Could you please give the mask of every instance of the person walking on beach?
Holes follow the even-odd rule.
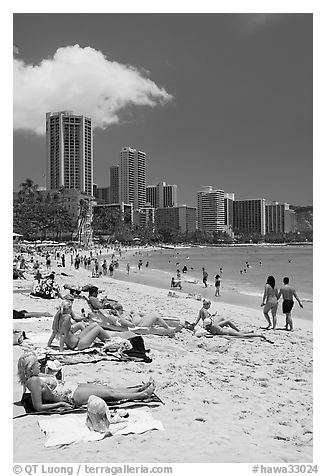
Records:
[[[207,288],[207,284],[208,274],[203,266],[202,271],[203,275],[203,279],[202,280],[205,286],[205,288]]]
[[[107,266],[107,262],[105,258],[102,265],[103,273],[103,275],[106,276],[107,274],[107,268],[108,270]]]
[[[112,261],[109,266],[109,271],[110,277],[113,277],[114,267]]]
[[[215,289],[216,287],[215,293],[215,297],[220,297],[220,287],[221,281],[220,276],[218,273],[215,277]]]
[[[281,287],[278,296],[278,300],[281,296],[283,298],[282,309],[283,312],[286,316],[286,321],[285,330],[293,331],[293,323],[291,313],[294,303],[293,297],[296,299],[300,307],[303,308],[303,306],[298,297],[294,288],[289,285],[289,278],[284,276],[283,281],[284,286]]]
[[[50,269],[51,265],[51,259],[49,254],[47,254],[46,257],[46,268],[49,269]]]
[[[130,272],[130,263],[128,262],[126,266],[126,268],[128,276],[129,276]]]
[[[277,321],[276,312],[277,314],[278,300],[278,291],[275,287],[275,278],[272,276],[268,276],[265,287],[262,302],[261,307],[264,307],[263,310],[264,315],[267,321],[268,325],[264,330],[269,330],[271,327],[275,329]],[[271,324],[271,320],[269,315],[269,311],[271,311],[273,323],[273,325]]]

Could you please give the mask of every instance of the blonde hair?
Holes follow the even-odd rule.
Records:
[[[36,354],[33,352],[26,352],[19,358],[18,363],[18,372],[17,370],[18,379],[21,384],[21,385],[25,385],[28,379],[32,377],[34,375],[34,371],[32,369],[35,364],[38,360]]]
[[[60,305],[59,310],[60,308],[60,312],[64,314],[67,310],[72,308],[72,304],[71,301],[67,300],[64,300]]]

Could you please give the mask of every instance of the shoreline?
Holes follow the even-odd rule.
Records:
[[[198,294],[207,299],[211,300],[213,304],[234,305],[242,306],[258,312],[262,315],[263,322],[265,322],[260,305],[263,289],[260,294],[256,293],[247,293],[239,291],[235,286],[223,280],[220,292],[221,292],[221,297],[214,297],[215,287],[213,283],[208,280],[208,288],[204,287],[201,281],[190,273],[182,274],[181,278],[182,286],[182,290],[170,288],[171,276],[174,274],[170,271],[143,266],[140,272],[136,266],[131,266],[129,277],[126,271],[126,263],[135,258],[134,252],[147,252],[148,248],[140,248],[136,250],[125,250],[119,258],[119,268],[114,270],[113,279],[119,280],[125,282],[137,283],[162,289],[169,291],[176,291],[182,294]],[[308,322],[307,326],[312,325],[313,317],[313,303],[311,299],[301,298],[305,308],[301,310],[296,302],[293,311],[294,325],[296,320]],[[278,318],[281,320],[286,319],[282,313],[281,300],[278,309]],[[102,258],[110,259],[110,254],[103,254]],[[146,259],[143,255],[138,255],[145,263]]]

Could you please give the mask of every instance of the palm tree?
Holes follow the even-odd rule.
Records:
[[[38,185],[34,183],[32,179],[28,178],[24,180],[26,181],[20,184],[20,188],[21,188],[18,194],[20,201],[25,202],[30,202],[34,201],[34,200],[38,194]]]

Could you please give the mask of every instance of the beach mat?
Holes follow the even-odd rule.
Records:
[[[53,417],[46,416],[37,420],[41,430],[45,433],[46,437],[44,447],[64,446],[80,442],[97,441],[101,440],[105,437],[113,437],[116,435],[141,434],[155,429],[165,431],[161,421],[154,419],[150,412],[142,409],[130,410],[128,418],[124,422],[116,423],[111,423],[109,429],[109,434],[101,433],[91,430],[86,426],[86,415],[64,415]]]

